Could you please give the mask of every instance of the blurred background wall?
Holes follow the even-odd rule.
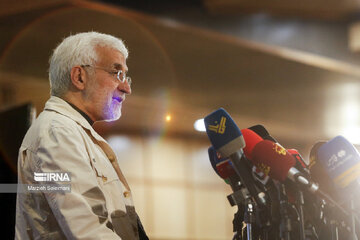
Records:
[[[209,143],[205,133],[194,130],[194,122],[220,107],[224,107],[232,116],[241,129],[262,123],[286,148],[297,148],[306,160],[311,147],[316,141],[342,134],[355,144],[360,143],[360,81],[359,58],[360,36],[359,17],[360,3],[354,0],[340,1],[311,0],[298,2],[282,0],[233,1],[229,0],[135,1],[26,0],[10,1],[1,0],[0,8],[0,111],[5,113],[15,107],[29,103],[39,114],[49,96],[49,86],[47,74],[48,60],[52,50],[67,35],[85,31],[98,31],[114,35],[123,39],[130,50],[130,56],[128,60],[129,72],[133,80],[133,94],[126,99],[121,120],[111,123],[97,123],[94,128],[107,139],[118,155],[121,167],[126,176],[133,191],[137,210],[151,239],[230,239],[232,235],[232,221],[235,208],[231,208],[225,197],[232,191],[212,170],[207,154]],[[1,144],[2,163],[15,177],[16,157],[5,154],[19,147],[15,143]],[[1,129],[12,129],[14,134],[22,134],[11,121],[5,121]],[[3,230],[12,231],[13,222],[9,220]],[[0,194],[2,199],[10,195]]]

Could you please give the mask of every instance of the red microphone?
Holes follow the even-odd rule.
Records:
[[[287,152],[285,148],[274,142],[268,140],[264,140],[255,145],[252,154],[252,162],[261,169],[267,174],[271,177],[277,180],[281,181],[285,181],[291,168],[295,165],[295,160],[293,156]]]
[[[263,138],[257,134],[257,133],[250,129],[242,129],[241,131],[246,145],[243,149],[245,155],[251,162],[253,149],[259,142],[263,141]],[[252,168],[252,173],[253,177],[264,185],[266,185],[270,177],[266,174],[259,168],[255,165]]]
[[[294,167],[296,162],[293,156],[287,152],[285,148],[273,142],[268,140],[264,140],[255,146],[252,153],[253,159],[252,158],[253,163],[263,169],[263,171],[273,178],[280,181],[284,181],[288,178],[293,181],[301,185],[306,188],[310,191],[314,193],[318,191],[319,189],[318,185],[309,180],[298,170]]]

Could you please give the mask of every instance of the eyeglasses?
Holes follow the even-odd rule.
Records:
[[[125,81],[127,82],[130,87],[132,83],[132,82],[131,78],[125,74],[124,75],[122,70],[115,70],[111,71],[104,68],[88,65],[81,65],[81,67],[91,67],[93,68],[102,70],[116,77],[121,83],[125,83]]]

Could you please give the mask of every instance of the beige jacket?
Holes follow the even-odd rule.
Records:
[[[94,130],[83,116],[62,99],[53,96],[47,102],[43,111],[29,129],[19,150],[18,167],[18,184],[38,184],[34,179],[34,172],[69,172],[71,176],[71,193],[35,192],[26,191],[17,195],[15,239],[124,239],[128,240],[138,239],[137,220],[137,215],[134,208],[130,189],[118,165],[116,157],[108,143],[100,136]]]

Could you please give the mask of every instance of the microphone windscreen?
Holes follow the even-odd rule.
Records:
[[[321,146],[319,148],[317,153],[319,161],[322,163],[331,179],[333,179],[335,185],[341,188],[346,188],[351,184],[357,182],[356,180],[360,178],[360,157],[358,152],[352,144],[348,140],[341,136],[337,136]]]
[[[211,143],[220,154],[224,157],[228,157],[232,154],[245,147],[245,142],[242,135],[241,131],[230,116],[223,108],[219,108],[219,109],[213,112],[204,118],[204,121],[207,134]]]
[[[292,167],[295,165],[295,159],[287,152],[285,148],[269,140],[263,140],[256,145],[253,150],[252,155],[252,162],[261,169],[267,174],[271,177],[277,180],[281,181],[285,181],[285,180],[290,169]]]
[[[243,149],[246,157],[251,160],[252,158],[252,152],[255,145],[263,140],[260,136],[253,131],[249,129],[242,129],[241,131],[243,135],[246,145]]]

